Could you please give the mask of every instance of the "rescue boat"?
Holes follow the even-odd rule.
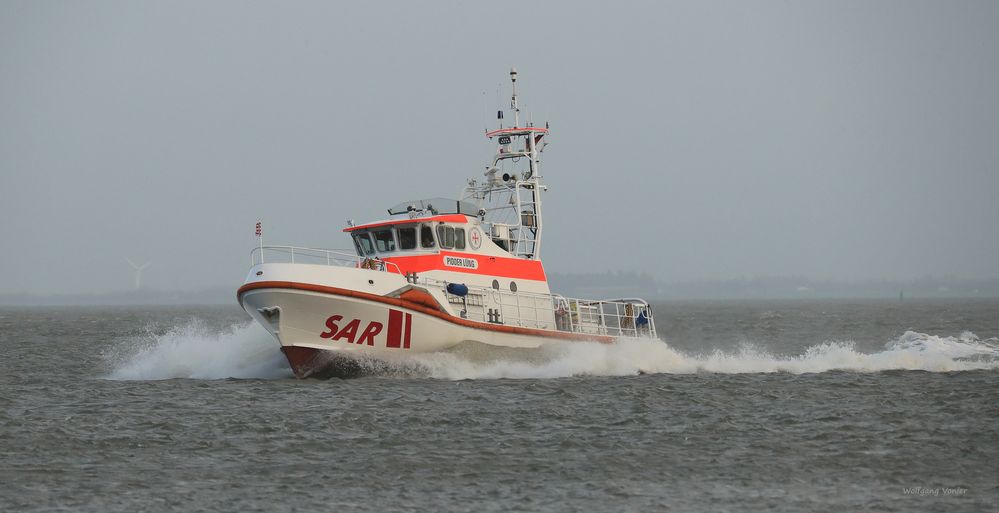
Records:
[[[348,226],[343,230],[354,244],[350,251],[260,244],[251,251],[251,266],[244,284],[237,290],[237,299],[246,312],[276,338],[298,378],[354,377],[379,368],[380,364],[406,354],[445,351],[466,341],[511,348],[535,348],[549,341],[593,341],[610,344],[623,337],[657,337],[653,313],[647,301],[635,298],[595,300],[567,297],[551,292],[541,258],[543,227],[541,157],[549,136],[549,126],[539,127],[530,122],[522,124],[517,92],[517,71],[511,70],[513,126],[504,127],[504,110],[497,111],[498,128],[484,133],[498,148],[482,177],[469,179],[458,199],[434,198],[406,201],[388,209],[387,219]]]

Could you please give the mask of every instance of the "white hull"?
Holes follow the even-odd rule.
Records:
[[[534,348],[553,338],[610,342],[614,337],[564,332],[480,322],[462,318],[446,300],[443,291],[411,287],[403,277],[382,272],[338,267],[297,264],[260,264],[252,269],[247,284],[240,289],[239,298],[244,309],[279,341],[295,373],[300,377],[350,376],[356,373],[352,361],[358,358],[389,359],[399,355],[442,351],[466,341],[513,348]],[[398,290],[410,291],[402,297],[391,297]]]

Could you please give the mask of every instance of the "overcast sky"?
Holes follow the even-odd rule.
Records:
[[[546,2],[60,2],[0,1],[0,292],[93,292],[128,289],[134,276],[124,258],[153,262],[143,278],[151,288],[192,288],[240,283],[246,273],[256,219],[263,218],[266,242],[321,247],[350,247],[341,231],[346,219],[383,219],[387,207],[414,197],[456,196],[468,176],[480,176],[494,150],[484,137],[483,92],[495,112],[497,86],[507,103],[509,66],[519,68],[522,105],[538,122],[551,121],[551,142],[544,154],[546,237],[543,258],[549,272],[646,271],[665,281],[787,275],[836,280],[907,279],[930,274],[972,278],[999,277],[999,2]]]

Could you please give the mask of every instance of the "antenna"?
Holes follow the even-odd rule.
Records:
[[[515,118],[515,122],[514,127],[520,127],[519,118],[519,114],[520,110],[518,104],[517,97],[516,82],[518,73],[514,67],[512,67],[510,73],[512,83],[512,87],[511,108],[514,112]]]
[[[488,133],[488,109],[487,104],[486,91],[483,89],[482,93],[483,115],[484,131]]]
[[[140,266],[136,264],[128,258],[126,256],[125,260],[135,271],[135,288],[136,290],[140,289],[141,283],[141,275],[142,271],[152,263],[150,260]]]

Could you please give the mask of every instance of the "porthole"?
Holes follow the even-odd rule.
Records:
[[[492,288],[496,290],[499,290],[500,286],[498,280],[495,280],[495,278],[492,282]]]
[[[515,282],[511,281],[510,286],[511,293],[512,292],[517,292],[517,286]]]

